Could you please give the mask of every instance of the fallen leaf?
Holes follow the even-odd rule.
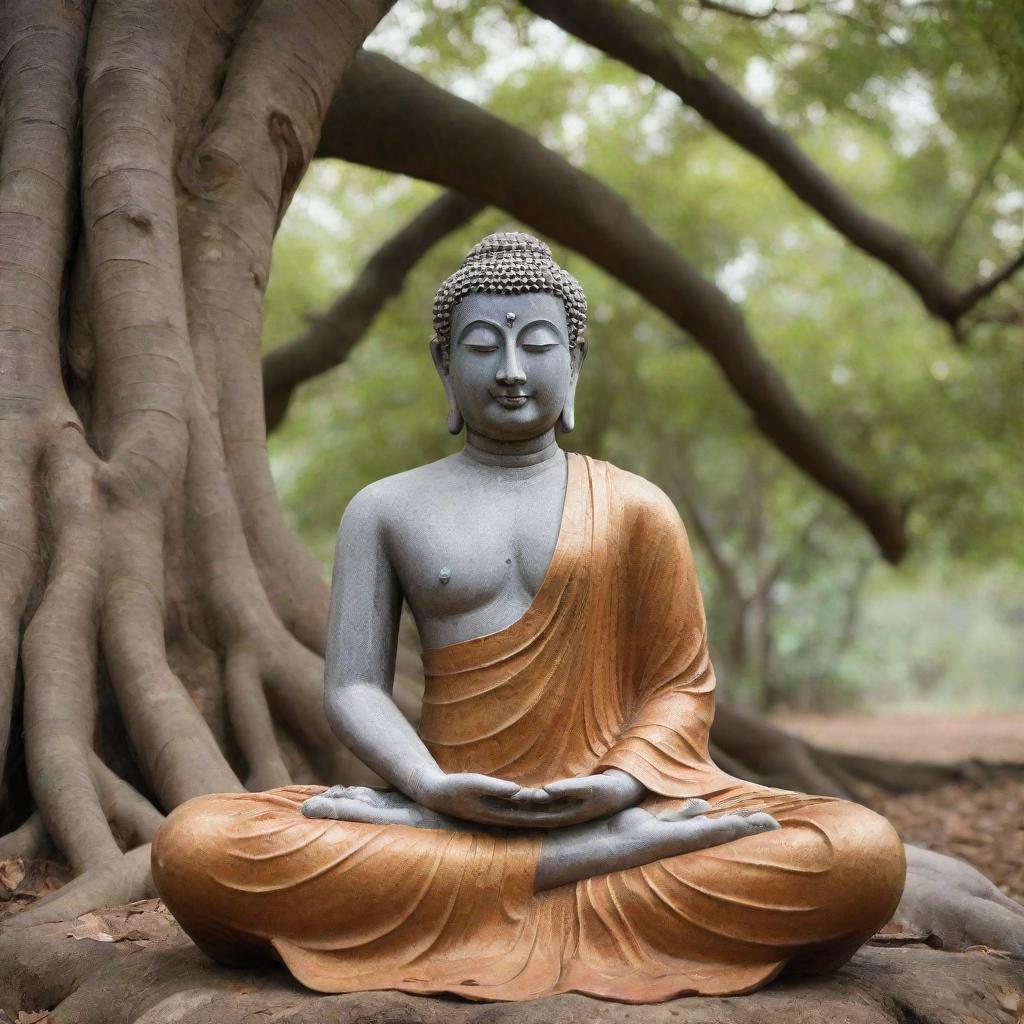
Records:
[[[50,1015],[48,1010],[42,1010],[38,1011],[20,1011],[17,1018],[16,1024],[35,1024],[46,1019]]]
[[[11,892],[16,889],[25,877],[25,865],[21,857],[0,861],[0,890]]]
[[[140,900],[126,905],[125,910],[130,914],[134,914],[152,912],[164,912],[164,903],[158,898],[152,898],[150,899]]]
[[[96,914],[88,913],[76,919],[79,923],[67,933],[68,937],[80,940],[87,939],[102,942],[112,942],[116,941],[113,935],[106,931],[106,926]]]
[[[74,939],[88,939],[101,942],[146,944],[154,940],[165,939],[178,931],[178,927],[162,902],[156,899],[139,901],[120,907],[103,909],[80,916],[75,926],[67,934]]]
[[[1005,990],[997,996],[1001,1008],[1010,1012],[1017,1012],[1021,1007],[1021,999],[1020,994]]]
[[[981,944],[976,944],[964,948],[963,952],[968,953],[978,953],[1002,959],[1011,959],[1014,955],[1009,951],[1003,950],[991,947]]]

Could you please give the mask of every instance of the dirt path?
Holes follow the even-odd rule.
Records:
[[[956,762],[976,757],[987,761],[1024,763],[1024,714],[973,713],[969,714],[903,714],[887,716],[858,715],[781,715],[774,719],[779,725],[821,746],[839,750],[901,759],[937,762]]]

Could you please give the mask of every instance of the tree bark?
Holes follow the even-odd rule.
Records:
[[[612,0],[520,0],[525,7],[666,87],[717,129],[765,165],[790,191],[815,211],[852,244],[890,268],[914,290],[930,313],[955,327],[962,318],[1021,267],[1024,257],[1013,259],[987,279],[962,289],[947,278],[939,262],[935,262],[905,233],[865,210],[797,145],[795,141],[685,47],[658,18],[633,5]]]
[[[310,0],[298,9],[283,0],[186,0],[174,5],[155,0],[8,0],[0,19],[0,374],[0,762],[5,764],[0,814],[5,853],[36,853],[47,837],[79,877],[55,898],[70,908],[134,898],[149,885],[146,845],[165,811],[197,794],[276,784],[346,766],[321,712],[322,662],[313,652],[326,619],[326,587],[310,555],[285,525],[267,464],[260,365],[260,310],[274,232],[317,143],[324,110],[355,50],[390,5],[386,0]]]

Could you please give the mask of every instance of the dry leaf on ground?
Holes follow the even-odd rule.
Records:
[[[14,858],[0,861],[0,899],[6,893],[11,893],[21,884],[26,872],[24,861],[20,858]]]

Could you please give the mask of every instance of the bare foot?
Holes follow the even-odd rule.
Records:
[[[334,786],[306,800],[302,805],[302,814],[312,818],[327,818],[375,824],[399,824],[413,827],[449,830],[462,830],[466,824],[423,807],[396,789],[377,789],[361,786]]]
[[[743,838],[780,828],[779,822],[764,812],[736,812],[713,818],[705,816],[712,807],[704,800],[691,800],[681,807],[655,814],[640,807],[629,808],[601,821],[553,831],[545,836],[535,876],[535,888],[540,891],[589,877],[648,864],[658,860],[728,843]]]
[[[658,859],[722,844],[780,828],[779,824],[769,813],[753,811],[736,811],[717,817],[706,817],[712,806],[701,799],[692,799],[679,808],[652,813],[642,808],[631,808],[610,817],[609,823],[617,837],[621,849],[641,853],[648,849]]]

